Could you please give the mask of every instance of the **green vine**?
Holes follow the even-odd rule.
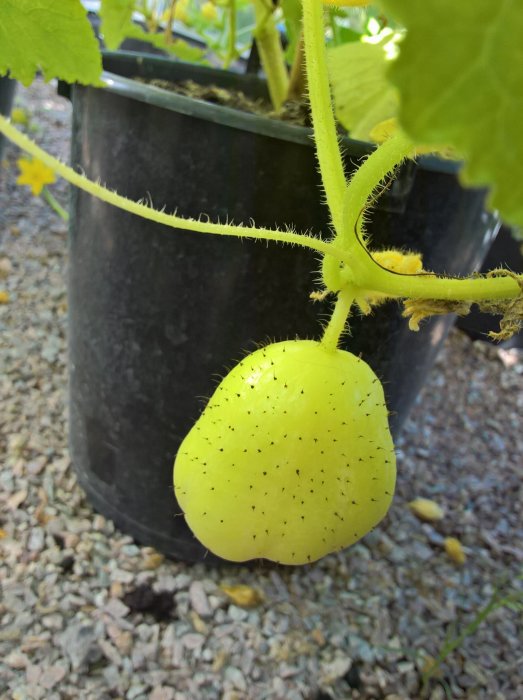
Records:
[[[326,327],[323,342],[329,347],[336,347],[354,303],[370,310],[369,299],[393,297],[407,299],[413,320],[411,327],[415,328],[418,320],[432,313],[444,313],[469,305],[475,302],[507,315],[511,328],[517,328],[521,305],[521,277],[503,271],[493,276],[477,276],[465,279],[440,277],[429,271],[411,273],[399,272],[383,266],[367,247],[364,228],[365,216],[383,185],[406,158],[415,157],[416,150],[413,142],[400,131],[379,147],[361,164],[347,184],[337,134],[328,78],[324,37],[323,6],[316,0],[303,0],[303,42],[307,83],[318,162],[333,229],[333,235],[330,241],[295,232],[277,230],[186,218],[156,210],[140,202],[134,202],[85,177],[51,156],[12,126],[6,118],[0,117],[0,131],[24,150],[44,163],[75,186],[112,205],[163,225],[195,232],[255,239],[303,246],[319,252],[323,256],[322,277],[326,292],[338,294],[331,320]],[[256,0],[258,22],[257,40],[268,48],[268,60],[284,65],[275,51],[277,34],[270,10],[263,0]],[[272,99],[281,104],[288,87],[288,76],[285,70],[279,78],[273,69],[267,72],[278,77],[271,87]]]
[[[279,33],[274,21],[274,8],[271,0],[253,0],[256,20],[256,26],[254,32],[262,66],[266,75],[271,101],[275,109],[279,110],[286,98],[289,84],[289,79],[282,48]]]

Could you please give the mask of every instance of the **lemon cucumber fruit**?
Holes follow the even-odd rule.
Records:
[[[381,382],[365,362],[346,351],[327,348],[317,341],[296,340],[270,344],[245,357],[220,383],[200,417],[182,443],[175,461],[174,480],[176,497],[195,536],[214,554],[232,561],[266,558],[280,563],[296,565],[314,561],[329,553],[349,546],[375,526],[386,514],[392,499],[396,476],[395,456]]]

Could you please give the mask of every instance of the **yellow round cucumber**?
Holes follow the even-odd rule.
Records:
[[[293,565],[308,563],[352,544],[374,527],[386,514],[392,500],[396,475],[395,456],[381,382],[366,363],[348,351],[327,349],[317,341],[295,340],[270,344],[245,357],[220,383],[201,415],[181,445],[174,465],[174,482],[176,497],[195,536],[214,554],[234,562],[262,558]]]

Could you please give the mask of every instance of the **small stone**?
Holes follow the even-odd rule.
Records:
[[[54,686],[62,681],[66,675],[67,671],[63,666],[54,665],[44,669],[41,675],[39,680],[39,684],[47,690],[51,690]]]
[[[188,633],[182,637],[182,641],[186,649],[194,650],[199,648],[204,645],[205,639],[204,635],[197,633]]]
[[[336,658],[335,660],[322,666],[322,682],[328,685],[332,684],[336,680],[344,676],[349,670],[352,664],[352,660],[349,658]]]
[[[107,631],[109,636],[119,652],[125,656],[127,656],[132,648],[133,638],[132,632],[128,630],[123,631],[114,625],[107,625]]]
[[[115,619],[122,618],[128,615],[131,609],[126,605],[118,598],[110,598],[103,609]]]
[[[124,593],[124,589],[122,583],[118,581],[113,581],[110,585],[109,591],[111,599],[112,598],[120,598],[122,597]]]
[[[122,659],[116,648],[107,640],[102,638],[97,641],[103,653],[109,661],[116,666],[120,666],[122,662]]]
[[[192,608],[201,618],[210,617],[212,614],[212,610],[210,606],[208,598],[201,581],[193,581],[189,588],[189,597]]]
[[[326,640],[324,635],[321,629],[316,627],[311,632],[311,637],[316,644],[321,647],[325,645],[326,644]]]
[[[133,544],[128,544],[130,545],[125,545],[121,548],[121,552],[124,556],[131,557],[135,557],[139,555],[140,554],[140,550],[137,546]]]
[[[118,582],[124,584],[129,584],[133,582],[135,575],[133,572],[120,569],[114,569],[111,573],[111,578],[113,582]]]
[[[6,257],[2,257],[0,260],[0,278],[7,278],[10,274],[12,272],[13,268],[11,261]]]
[[[224,675],[225,679],[231,683],[237,690],[245,692],[247,689],[247,684],[245,679],[241,671],[237,668],[232,666],[228,666],[224,671]]]
[[[161,686],[156,686],[152,691],[149,696],[148,700],[174,700],[175,696],[175,692],[173,688],[169,687]]]
[[[201,634],[206,634],[208,630],[208,626],[194,610],[191,610],[189,614],[192,623],[195,631]]]
[[[29,663],[28,657],[24,654],[17,651],[13,651],[4,658],[4,662],[10,667],[14,669],[22,669],[26,667]]]
[[[181,573],[174,577],[173,584],[173,590],[179,591],[187,589],[190,585],[193,579],[187,574]]]
[[[146,685],[138,684],[130,687],[126,695],[126,700],[138,700],[139,696],[146,692],[147,688]]]
[[[46,615],[42,617],[41,621],[43,626],[48,629],[56,630],[60,630],[63,628],[64,620],[62,616],[58,614],[49,614],[51,615]]]
[[[219,649],[216,653],[213,660],[212,669],[213,673],[218,673],[223,668],[229,657],[229,653],[224,649]]]
[[[102,652],[98,643],[98,636],[97,632],[93,626],[85,623],[75,623],[68,628],[62,636],[61,641],[63,649],[71,661],[72,668],[77,671],[84,671],[101,658]]]
[[[147,556],[144,560],[142,565],[143,569],[148,570],[154,570],[158,568],[164,561],[165,557],[161,554],[157,552],[153,552]]]
[[[7,508],[11,510],[16,510],[26,499],[28,495],[27,489],[21,489],[8,498],[6,502]]]
[[[234,621],[237,622],[247,619],[248,615],[247,611],[235,605],[230,605],[227,612],[229,617]]]
[[[92,522],[92,526],[94,530],[98,531],[102,531],[105,529],[107,522],[104,516],[100,514],[95,514],[95,515]]]

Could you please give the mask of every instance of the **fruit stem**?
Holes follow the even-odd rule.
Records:
[[[323,337],[320,342],[327,349],[333,351],[337,349],[342,335],[344,331],[351,308],[355,298],[355,289],[351,286],[347,286],[338,293],[334,309],[330,319],[324,331]]]

